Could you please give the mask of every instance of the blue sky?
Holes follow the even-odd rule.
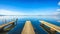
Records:
[[[56,12],[56,11],[58,8],[58,4],[59,0],[0,0],[0,14],[6,15],[52,15],[52,13]],[[7,14],[7,13],[8,13],[9,14]]]

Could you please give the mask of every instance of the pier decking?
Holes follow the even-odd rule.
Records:
[[[33,27],[30,21],[26,21],[26,22],[21,34],[35,34]]]
[[[43,24],[51,28],[52,31],[56,31],[60,33],[60,27],[50,23],[44,21],[40,21],[41,23],[42,24]]]

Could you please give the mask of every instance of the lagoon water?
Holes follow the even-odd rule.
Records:
[[[34,28],[34,30],[36,33],[37,34],[48,34],[45,30],[40,27],[40,24],[42,24],[38,21],[42,20],[46,21],[55,25],[60,26],[60,22],[58,22],[54,19],[49,17],[50,18],[44,17],[40,17],[42,16],[36,17],[27,17],[29,16],[25,17],[27,16],[23,17],[25,16],[21,17],[18,16],[18,18],[17,25],[6,34],[21,34],[23,28],[26,21],[31,21],[32,24]],[[7,23],[13,20],[9,19],[6,19],[6,21]],[[0,25],[5,24],[5,22],[2,23],[2,20],[0,20]],[[16,18],[14,17],[13,17],[14,19]],[[60,34],[60,33],[56,33],[59,34]],[[11,18],[10,16],[9,18]]]

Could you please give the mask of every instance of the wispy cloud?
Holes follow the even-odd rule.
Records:
[[[60,5],[60,1],[59,0],[58,5]]]
[[[58,13],[53,12],[55,13],[51,12],[46,11],[48,12],[41,12],[37,10],[33,12],[32,10],[32,12],[28,12],[28,11],[24,13],[23,11],[10,11],[8,10],[0,9],[0,15],[56,15]],[[58,10],[60,10],[59,8]]]
[[[14,11],[16,12],[7,10],[1,9],[0,10],[0,15],[23,15],[25,13]]]
[[[57,11],[60,11],[60,9],[57,9]]]

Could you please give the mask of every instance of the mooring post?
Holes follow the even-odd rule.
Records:
[[[18,17],[15,22],[16,22],[16,26],[17,25]]]

